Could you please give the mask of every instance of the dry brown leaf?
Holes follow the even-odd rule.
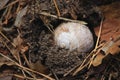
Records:
[[[19,60],[19,56],[21,45],[23,41],[20,37],[20,35],[18,35],[15,39],[14,37],[13,43],[15,44],[16,48],[12,48],[11,51],[12,55],[14,56],[16,60]]]
[[[17,47],[21,46],[21,45],[23,41],[20,36],[19,34],[16,38],[14,38],[13,42]]]
[[[94,65],[92,66],[97,66],[101,64],[102,63],[102,59],[106,56],[100,53],[99,52],[95,58],[92,63]]]
[[[108,42],[101,48],[96,56],[92,62],[93,66],[97,66],[101,64],[103,59],[107,56],[108,56],[108,54],[116,55],[116,54],[120,53],[120,36],[119,36],[117,41],[113,40],[115,41],[110,41]]]
[[[103,23],[101,35],[100,38],[101,36],[101,41],[100,39],[101,43],[103,41],[109,41],[111,37],[112,38],[115,38],[120,35],[120,19],[109,19],[111,20],[106,19]],[[97,35],[99,31],[99,27],[95,27],[94,29],[96,34]]]
[[[21,10],[17,13],[17,18],[16,16],[15,24],[14,25],[18,27],[20,27],[20,26],[22,22],[22,17],[26,14],[28,6],[27,6]]]
[[[118,54],[120,51],[120,40],[116,42],[109,48],[107,53],[109,53],[113,55]]]
[[[28,46],[21,46],[20,50],[21,52],[22,53],[26,53],[24,52],[28,51]]]
[[[43,65],[42,65],[40,61],[36,61],[38,62],[32,63],[30,64],[30,68],[41,73],[46,73],[47,72],[47,68]]]
[[[4,65],[5,64],[9,66],[15,65],[16,64],[7,59],[3,57],[0,57],[0,67]]]

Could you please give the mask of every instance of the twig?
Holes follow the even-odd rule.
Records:
[[[98,47],[98,45],[100,38],[102,28],[103,20],[104,19],[101,20],[100,29],[98,35],[98,36],[95,48],[85,59],[78,69],[72,74],[75,75],[79,72],[79,71],[83,69],[84,64],[89,57],[94,53],[95,53]],[[95,55],[93,55],[89,62],[87,64],[89,63],[89,65],[88,67],[89,69],[92,63],[92,59],[93,59]],[[86,64],[85,63],[85,65],[86,65]]]
[[[15,4],[15,3],[19,2],[19,0],[15,0],[17,1],[12,2],[6,6],[1,9],[3,9],[10,6]]]
[[[60,20],[68,21],[77,23],[84,24],[88,24],[86,22],[82,21],[69,19],[67,18],[59,17]],[[59,18],[55,15],[53,15],[49,13],[43,12],[41,12],[40,15],[49,16],[47,17]]]
[[[1,56],[13,62],[14,64],[15,62],[15,65],[21,68],[26,71],[27,69],[27,71],[31,71],[32,72],[40,75],[47,78],[47,79],[52,80],[56,80],[46,75],[33,70],[26,67],[22,66],[10,58],[6,56],[1,53],[0,54]]]
[[[97,50],[100,39],[101,34],[102,30],[103,22],[103,18],[102,18],[99,31],[97,41],[95,47],[94,51],[95,50],[96,51]],[[92,58],[89,60],[91,61],[88,67],[89,69],[92,64],[93,60],[97,54],[93,54]]]
[[[51,71],[55,78],[55,80],[59,80],[59,79],[52,69],[50,68]]]
[[[9,46],[3,41],[2,42],[10,52],[17,61],[18,61],[18,56],[15,56],[13,53],[13,52]]]
[[[64,77],[68,75],[69,74],[78,67],[81,65],[79,63],[78,65],[74,67],[66,73],[65,72]]]
[[[97,40],[96,44],[95,49],[97,49],[99,42],[102,30],[103,22],[103,18],[102,18],[99,31]]]
[[[12,7],[11,5],[8,9],[7,14],[5,16],[5,22],[4,20],[3,24],[7,24],[8,23],[8,19],[9,19]]]
[[[80,71],[86,67],[88,64],[89,66],[90,61],[89,61],[84,65],[83,66],[84,61],[86,61],[85,59],[79,68],[77,68],[77,70],[73,73],[73,77],[74,76]]]
[[[27,77],[20,75],[16,74],[12,74],[12,76],[23,79],[26,79],[33,80],[33,78]]]
[[[25,77],[21,75],[15,74],[11,74],[12,76],[23,79],[34,80],[44,80],[42,79],[36,79],[28,77]]]
[[[88,66],[86,64],[91,63],[90,62],[90,60],[85,64],[86,60],[87,61],[90,56],[92,56],[96,51],[94,50],[96,49],[92,50],[88,56],[86,57],[82,63],[76,70],[73,74],[73,76],[77,74],[80,70],[83,70],[81,69],[83,66],[85,67]],[[101,47],[103,44],[102,44],[98,46],[97,49]],[[86,66],[85,66],[84,65],[86,65]]]
[[[1,23],[0,24],[2,23],[3,17],[7,14],[8,8],[6,8],[0,19]]]
[[[53,1],[55,5],[55,7],[59,18],[61,16],[60,13],[59,9],[57,5],[56,0],[53,0]]]
[[[2,36],[9,42],[15,47],[17,46],[9,40],[0,30],[0,35]]]

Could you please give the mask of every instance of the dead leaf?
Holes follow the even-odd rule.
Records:
[[[7,59],[3,57],[0,57],[0,67],[4,65],[5,64],[9,66],[15,65],[16,64]],[[1,79],[0,78],[0,80],[1,80]]]
[[[115,55],[119,53],[120,51],[120,40],[116,42],[109,48],[107,53],[109,53],[113,55]]]
[[[113,41],[110,41],[105,44],[99,51],[93,61],[92,61],[93,66],[97,66],[101,64],[103,59],[109,55],[108,54],[116,55],[117,54],[120,53],[120,47],[119,46],[120,46],[120,36],[118,38],[116,38],[116,40]],[[117,40],[118,39],[118,40]]]
[[[20,36],[19,34],[17,37],[13,39],[13,43],[18,47],[21,46],[21,45],[23,41],[23,40]]]
[[[103,23],[102,29],[101,36],[100,35],[101,39],[100,42],[104,41],[108,41],[112,38],[115,38],[120,35],[120,19],[112,19],[108,20],[106,19]],[[94,29],[96,34],[97,35],[99,31],[99,27],[95,27]]]
[[[77,16],[73,10],[72,8],[71,12],[69,12],[72,18],[75,20],[77,19]]]
[[[20,50],[21,52],[22,53],[26,53],[24,52],[28,51],[28,46],[21,46]]]
[[[41,73],[46,73],[47,72],[47,68],[43,65],[42,65],[40,61],[38,61],[34,63],[30,63],[30,68]]]
[[[15,23],[14,25],[18,27],[20,27],[20,26],[22,22],[22,17],[26,14],[28,6],[26,6],[26,7],[19,11],[16,18]]]
[[[13,39],[13,43],[15,44],[16,48],[11,48],[11,50],[10,50],[12,54],[16,60],[19,60],[19,56],[21,45],[23,41],[20,37],[20,35],[17,36],[17,37]]]

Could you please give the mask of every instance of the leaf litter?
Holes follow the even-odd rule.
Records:
[[[39,80],[45,80],[46,78],[50,80],[82,80],[84,79],[89,80],[100,79],[98,80],[109,79],[119,79],[119,70],[118,68],[120,67],[119,62],[120,62],[119,57],[120,50],[119,27],[119,16],[116,15],[111,17],[115,18],[112,20],[110,18],[110,17],[106,15],[107,10],[104,8],[110,5],[103,5],[103,7],[96,6],[95,4],[92,4],[88,1],[81,1],[81,2],[78,0],[74,1],[70,0],[71,1],[53,0],[52,1],[46,0],[39,0],[41,1],[35,0],[32,1],[28,0],[29,1],[23,0],[14,0],[10,1],[8,0],[4,0],[2,6],[0,3],[0,11],[2,15],[0,18],[0,56],[0,70],[5,66],[14,68],[12,70],[8,71],[8,75],[3,74],[0,78],[1,80],[4,79],[10,80],[15,79],[23,79],[34,80],[32,79]],[[53,36],[53,31],[56,27],[58,25],[63,22],[68,22],[66,21],[77,22],[78,22],[82,24],[86,24],[90,26],[91,32],[92,30],[95,37],[95,33],[98,37],[98,39],[96,43],[97,46],[91,52],[87,53],[78,53],[76,50],[71,52],[70,51],[65,49],[61,49],[58,47],[54,45]],[[105,15],[105,20],[103,21],[101,30],[100,31],[98,26],[94,28],[93,26],[99,25],[102,17],[102,9],[104,10],[103,15]],[[115,6],[115,4],[119,5],[120,4],[114,2],[111,6]],[[113,30],[114,25],[115,26],[117,27]],[[85,4],[89,4],[90,5],[85,6]],[[114,22],[111,25],[111,21]],[[98,35],[99,31],[101,34]],[[6,71],[6,69],[1,72]],[[109,29],[106,27],[109,26]],[[65,54],[69,53],[69,55]],[[41,7],[39,6],[44,5]],[[106,18],[109,17],[109,19]],[[97,8],[99,7],[100,9]],[[108,63],[107,65],[105,64]]]

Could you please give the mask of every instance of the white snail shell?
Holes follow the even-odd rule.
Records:
[[[56,28],[54,32],[54,40],[56,45],[62,48],[69,49],[71,51],[75,50],[76,49],[80,52],[87,52],[91,50],[91,48],[93,48],[94,43],[93,36],[91,32],[88,27],[82,24],[70,22],[66,23],[63,23]]]

